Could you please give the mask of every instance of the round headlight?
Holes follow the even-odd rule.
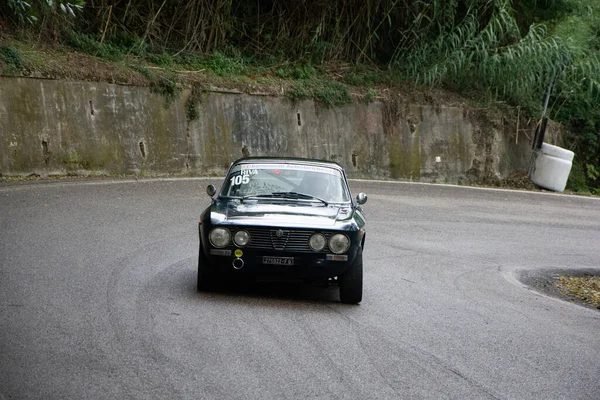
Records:
[[[230,242],[231,238],[231,234],[227,229],[223,228],[216,228],[211,231],[209,235],[209,239],[211,243],[214,247],[221,248],[227,246]]]
[[[236,232],[233,239],[235,244],[239,247],[243,247],[247,245],[250,239],[250,234],[246,231],[241,230],[241,231]]]
[[[334,234],[329,240],[329,247],[331,251],[337,254],[340,254],[345,252],[349,249],[350,245],[350,241],[346,235],[340,234]]]
[[[326,239],[323,234],[317,233],[311,236],[309,240],[309,245],[311,249],[315,251],[319,251],[323,249],[325,247],[326,243]]]

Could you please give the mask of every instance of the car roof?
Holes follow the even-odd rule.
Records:
[[[315,165],[318,166],[330,167],[338,169],[343,170],[343,167],[339,164],[335,162],[326,160],[322,160],[306,158],[290,157],[258,157],[247,157],[241,158],[233,162],[232,165],[240,164],[253,163],[285,163],[287,162],[297,164]]]

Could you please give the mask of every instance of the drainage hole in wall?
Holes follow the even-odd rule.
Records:
[[[142,141],[140,141],[139,144],[140,152],[142,156],[145,160],[146,157],[146,154],[144,142]]]
[[[302,125],[301,120],[301,116],[299,112],[297,114],[297,120],[298,126],[301,126]]]
[[[89,104],[90,108],[90,112],[92,116],[95,115],[95,111],[94,110],[92,101],[90,99]]]
[[[357,166],[357,156],[354,152],[352,155],[352,164],[355,169]]]
[[[48,164],[50,156],[49,148],[48,143],[46,140],[43,140],[42,143],[43,155],[45,164]]]

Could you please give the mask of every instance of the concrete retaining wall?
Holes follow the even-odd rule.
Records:
[[[0,78],[0,175],[9,175],[85,173],[116,174],[222,174],[229,163],[245,154],[255,155],[308,157],[338,161],[354,177],[394,178],[418,181],[461,182],[504,177],[512,172],[526,170],[529,157],[529,140],[516,129],[516,121],[491,120],[485,111],[459,107],[412,104],[404,102],[401,97],[369,104],[356,104],[339,108],[328,108],[312,101],[293,102],[285,98],[209,92],[193,93],[186,89],[166,108],[164,98],[145,87],[129,87],[103,83],[58,81],[24,78]]]

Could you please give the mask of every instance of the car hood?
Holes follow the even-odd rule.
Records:
[[[237,201],[216,201],[211,208],[211,223],[219,224],[274,226],[307,227],[334,227],[336,223],[350,219],[353,211],[349,205],[339,206],[331,205],[327,206],[318,203],[302,201],[281,203],[261,200],[257,201],[249,200],[243,202]]]

